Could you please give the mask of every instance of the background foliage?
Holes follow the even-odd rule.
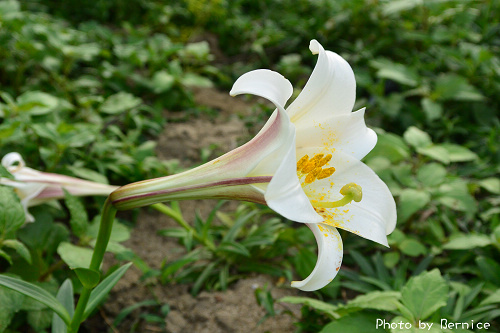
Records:
[[[296,88],[303,86],[316,60],[306,49],[310,39],[317,38],[325,48],[341,54],[353,67],[358,85],[357,107],[367,106],[367,122],[378,129],[379,144],[364,160],[389,186],[398,203],[398,227],[389,238],[390,250],[343,232],[346,248],[343,266],[335,281],[310,297],[285,298],[280,301],[303,304],[302,318],[297,320],[298,332],[372,332],[376,318],[385,318],[390,322],[438,322],[442,318],[460,322],[473,320],[494,322],[500,315],[500,263],[500,183],[499,174],[500,40],[500,3],[496,1],[412,1],[330,0],[308,1],[237,0],[133,1],[112,0],[59,2],[50,0],[0,1],[0,156],[18,150],[33,168],[104,182],[121,184],[176,172],[174,161],[160,161],[155,155],[155,141],[167,121],[163,111],[205,110],[194,102],[189,87],[198,86],[228,90],[235,78],[247,70],[263,67],[277,70],[291,80]],[[193,295],[204,289],[222,289],[251,271],[287,278],[307,276],[315,263],[315,241],[308,231],[272,215],[263,207],[244,203],[234,214],[223,214],[216,206],[210,218],[187,222],[194,228],[160,231],[167,237],[177,237],[186,248],[186,256],[175,262],[166,263],[160,271],[153,271],[121,244],[133,231],[133,221],[122,221],[115,231],[111,250],[121,258],[133,261],[147,275],[165,283],[176,281],[191,283]],[[22,227],[16,209],[10,209],[10,220],[0,218],[0,270],[36,283],[53,294],[68,276],[79,291],[79,281],[67,267],[82,265],[91,251],[100,199],[85,199],[86,212],[81,201],[68,195],[65,200],[66,210],[48,206],[33,210],[38,222]],[[22,331],[28,325],[40,332],[51,325],[47,307],[0,288],[0,331],[10,322],[11,331]],[[1,187],[2,209],[16,206],[13,194]],[[272,316],[274,300],[262,291],[256,296]],[[260,128],[270,111],[262,106],[262,117],[247,119],[253,129]],[[183,219],[177,205],[167,215]],[[211,223],[216,215],[223,223],[218,225]],[[216,39],[217,48],[204,41]]]

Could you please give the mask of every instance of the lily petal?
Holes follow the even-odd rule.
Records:
[[[318,224],[306,224],[312,231],[316,239],[318,246],[318,259],[314,269],[308,277],[301,281],[292,281],[291,286],[304,291],[313,291],[324,287],[334,279],[340,268],[343,256],[343,246],[341,237],[336,228],[328,225]]]
[[[313,124],[319,119],[324,119],[333,115],[337,115],[346,114],[351,112],[355,102],[356,86],[354,74],[351,67],[342,57],[335,53],[330,51],[325,51],[321,45],[316,40],[312,40],[309,47],[313,54],[319,54],[318,61],[308,81],[300,94],[287,109],[292,122],[297,124],[299,121],[305,125]]]
[[[304,190],[310,199],[326,202],[333,202],[342,199],[340,191],[343,186],[353,182],[362,188],[362,198],[360,202],[352,202],[337,208],[324,208],[315,210],[326,220],[322,223],[352,232],[360,236],[383,245],[388,246],[386,235],[390,234],[394,230],[396,223],[396,208],[394,200],[386,184],[365,164],[353,157],[341,152],[332,152],[332,158],[327,166],[336,168],[334,174],[328,178],[317,180],[304,186]],[[312,149],[302,149],[299,154],[313,154],[319,150]]]
[[[273,103],[278,108],[283,108],[286,102],[291,96],[293,92],[293,87],[289,81],[285,77],[278,73],[270,70],[262,69],[258,69],[245,73],[236,80],[230,92],[231,97],[242,94],[253,94],[267,99]]]
[[[335,151],[340,151],[353,156],[358,159],[362,159],[367,154],[375,147],[377,140],[376,134],[373,130],[366,127],[364,116],[364,108],[354,112],[337,116],[332,116],[322,119],[315,124],[311,124],[305,125],[300,122],[296,123],[297,148],[316,147],[326,146],[329,147],[335,147]]]
[[[268,206],[283,216],[296,222],[311,223],[319,223],[324,219],[316,213],[302,189],[296,173],[295,131],[283,107],[286,102],[293,92],[293,88],[289,81],[280,74],[269,70],[255,70],[242,75],[235,83],[230,94],[235,95],[244,93],[253,94],[268,99],[278,108],[267,123],[269,124],[277,117],[282,117],[282,121],[288,123],[289,128],[287,136],[280,139],[288,144],[281,145],[250,172],[248,176],[259,176],[266,175],[269,171],[273,171],[274,176],[269,184],[260,186],[265,189],[265,199]],[[265,126],[258,135],[267,131],[269,126]]]

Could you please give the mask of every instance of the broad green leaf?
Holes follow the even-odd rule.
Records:
[[[444,164],[449,164],[450,162],[450,158],[448,154],[448,151],[443,147],[439,145],[430,145],[432,146],[424,147],[419,147],[415,150],[420,154],[429,157]]]
[[[455,210],[462,211],[467,213],[472,216],[478,209],[477,204],[473,196],[469,192],[466,181],[461,180],[456,180],[452,182],[440,185],[437,193],[439,202],[444,205]]]
[[[500,194],[500,178],[491,177],[482,180],[478,182],[479,185],[488,191],[495,194]]]
[[[336,312],[338,306],[319,300],[313,298],[296,296],[287,296],[282,298],[277,301],[283,303],[297,304],[301,304],[306,305],[318,311],[326,314],[333,318],[337,318],[339,316]]]
[[[418,169],[417,174],[417,179],[422,183],[427,186],[433,187],[441,184],[444,180],[447,173],[446,169],[441,165],[437,163],[430,163],[424,165]]]
[[[65,167],[72,172],[75,176],[92,181],[104,184],[109,184],[108,179],[103,175],[93,170],[82,167],[68,166]]]
[[[100,107],[100,111],[104,113],[111,114],[117,114],[131,109],[136,107],[142,103],[141,99],[129,93],[124,92],[120,92],[115,94],[108,97]]]
[[[351,301],[347,302],[347,307],[352,308],[372,309],[386,311],[396,311],[398,308],[398,301],[402,294],[398,291],[374,291],[363,295],[360,295]]]
[[[85,268],[89,267],[93,253],[92,249],[77,246],[67,242],[61,242],[57,248],[57,252],[63,261],[72,269],[81,267]]]
[[[440,118],[442,116],[443,112],[443,108],[441,104],[432,100],[428,98],[423,98],[421,101],[421,105],[423,110],[426,115],[428,121],[433,121]]]
[[[432,141],[430,135],[414,126],[410,126],[405,132],[403,136],[406,142],[410,145],[416,148],[423,148],[428,147],[432,145]]]
[[[16,0],[7,0],[5,1],[0,1],[0,15],[3,19],[4,18],[10,14],[18,13],[21,9],[20,2]]]
[[[20,202],[19,198],[17,196],[14,192],[12,188],[5,186],[0,186],[0,236],[7,237],[21,227],[25,222],[25,215],[23,207]]]
[[[82,237],[85,233],[88,227],[88,216],[84,206],[80,200],[80,199],[72,195],[64,189],[65,201],[67,207],[70,213],[70,225],[73,232],[77,237]]]
[[[382,327],[376,327],[377,319],[380,319],[380,315],[375,314],[366,312],[356,312],[343,317],[339,319],[333,321],[326,325],[319,333],[336,333],[340,332],[345,333],[375,333],[388,332]]]
[[[50,326],[52,319],[53,311],[45,307],[42,309],[30,311],[27,314],[26,320],[30,327],[31,327],[37,332],[42,332]]]
[[[490,245],[492,242],[491,238],[486,235],[478,234],[461,234],[451,238],[449,242],[443,245],[443,249],[456,250],[465,250],[472,249],[478,247],[482,247]]]
[[[399,63],[395,63],[387,59],[380,59],[378,60],[374,60],[370,62],[370,65],[378,69],[377,76],[381,78],[389,79],[398,83],[414,87],[417,86],[419,79],[417,72],[411,68]]]
[[[445,100],[453,99],[451,100],[474,101],[481,101],[486,98],[473,86],[468,83],[467,79],[461,76],[454,74],[442,74],[437,77],[435,89],[432,96],[436,99]]]
[[[60,318],[67,324],[69,324],[71,319],[69,314],[62,304],[53,296],[45,290],[37,286],[19,279],[14,278],[3,275],[0,275],[0,285],[16,291],[26,296],[30,297],[47,306],[60,316]]]
[[[70,279],[66,279],[61,286],[58,291],[56,297],[61,303],[68,312],[70,317],[72,318],[74,314],[74,296],[73,287]],[[67,333],[67,327],[65,323],[55,313],[52,318],[52,333]]]
[[[6,178],[12,180],[16,179],[15,178],[4,166],[0,164],[0,177],[2,178]]]
[[[3,241],[2,245],[13,249],[24,259],[25,259],[30,265],[32,261],[31,259],[31,255],[27,247],[21,242],[17,240],[13,239],[10,239]]]
[[[32,115],[43,115],[51,112],[55,110],[59,103],[58,98],[46,93],[39,91],[28,91],[17,98],[18,109],[23,112],[26,112]]]
[[[181,78],[181,83],[186,86],[204,87],[208,88],[213,86],[213,84],[211,80],[202,76],[198,75],[194,73],[185,73]]]
[[[163,70],[155,73],[150,84],[154,92],[158,94],[163,93],[171,89],[173,86],[175,82],[175,77],[169,73]]]
[[[393,163],[408,159],[410,156],[410,150],[401,137],[391,133],[385,133],[378,130],[378,140],[376,145],[372,151],[369,156],[382,156],[387,158]]]
[[[450,162],[463,162],[476,160],[478,157],[476,154],[467,148],[456,144],[446,143],[442,143],[444,144],[439,144],[439,147],[441,147],[445,149],[449,158]]]
[[[430,201],[430,196],[427,192],[418,190],[410,189],[404,189],[400,194],[398,208],[398,222],[404,222],[409,218],[415,213],[425,207]]]
[[[427,318],[440,308],[446,305],[446,302],[448,298],[448,286],[437,268],[431,271],[423,273],[415,277],[412,277],[401,290],[402,297],[401,301],[411,312],[413,314],[415,321],[420,320],[424,320]]]
[[[76,268],[73,270],[84,287],[88,289],[92,289],[99,283],[100,279],[100,273],[96,271],[92,270],[88,268]]]
[[[399,244],[401,251],[405,254],[409,256],[415,257],[420,255],[424,255],[428,252],[427,251],[426,247],[420,242],[419,241],[414,239],[408,238]]]
[[[132,264],[133,263],[128,263],[119,268],[103,280],[91,293],[86,307],[84,312],[83,319],[84,321],[92,312],[104,299],[108,295],[110,291],[114,286],[121,278]]]
[[[385,15],[391,15],[400,13],[402,11],[407,11],[415,8],[416,7],[420,6],[422,2],[419,0],[392,0],[392,1],[385,3],[383,3],[382,12]]]
[[[400,255],[399,252],[393,251],[395,252],[389,252],[384,254],[383,258],[384,262],[384,265],[388,268],[393,268],[398,263],[400,259]]]
[[[7,328],[11,321],[14,314],[20,310],[22,306],[24,298],[24,295],[14,290],[9,289],[0,287],[0,302],[1,306],[0,317],[0,332],[2,332]]]

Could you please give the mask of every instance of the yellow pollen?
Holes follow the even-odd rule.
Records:
[[[306,173],[306,174],[310,172],[318,166],[320,160],[323,158],[324,154],[317,154],[306,163],[305,164],[301,171],[302,173]]]
[[[330,154],[327,155],[319,161],[318,165],[316,166],[321,167],[325,165],[332,159],[332,155]]]
[[[323,179],[326,178],[330,176],[335,172],[335,168],[333,167],[329,167],[331,168],[322,169],[320,173],[316,176],[318,180],[319,179]]]
[[[306,177],[304,181],[305,181],[306,184],[312,183],[316,178],[316,175],[315,175],[311,173],[309,173]]]
[[[308,161],[309,160],[309,156],[307,154],[303,156],[297,163],[297,171],[300,171]]]

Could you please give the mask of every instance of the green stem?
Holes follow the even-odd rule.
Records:
[[[186,222],[182,216],[182,215],[173,209],[161,203],[151,204],[151,207],[164,214],[172,218],[181,226],[186,230],[191,233],[195,239],[207,247],[210,251],[215,251],[216,249],[215,245],[209,240],[199,235],[197,231]]]
[[[94,249],[93,255],[91,260],[90,269],[99,272],[100,266],[102,262],[110,237],[116,212],[117,211],[111,203],[108,198],[105,203],[102,212],[98,235]],[[92,289],[83,287],[83,289],[77,304],[74,315],[71,322],[71,325],[68,332],[74,333],[78,332],[79,327],[82,321],[82,318],[90,296]]]

